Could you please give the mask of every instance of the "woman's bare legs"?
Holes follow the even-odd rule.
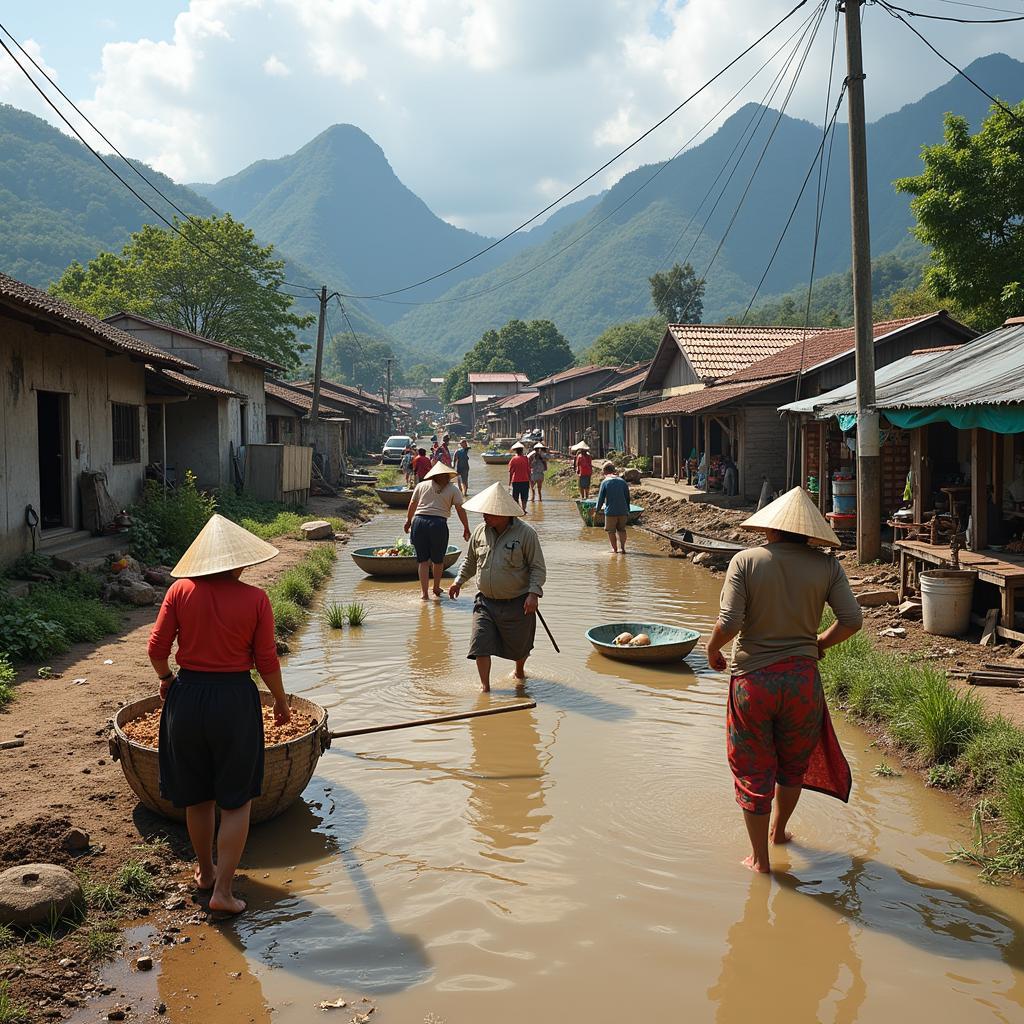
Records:
[[[230,913],[240,913],[246,909],[246,903],[233,895],[232,889],[233,879],[244,849],[249,829],[251,800],[237,809],[221,810],[221,822],[217,837],[217,867],[216,882],[209,903],[210,910]]]
[[[186,807],[186,820],[188,832],[197,858],[197,865],[194,872],[194,876],[197,887],[203,891],[213,888],[216,878],[216,871],[213,859],[213,848],[216,820],[215,802],[211,800]]]

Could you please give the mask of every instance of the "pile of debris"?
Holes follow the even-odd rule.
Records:
[[[167,589],[173,582],[169,568],[165,566],[146,568],[134,558],[126,555],[111,563],[102,592],[104,600],[140,606],[152,605],[162,598],[162,591]]]
[[[686,529],[731,541],[750,542],[756,539],[747,531],[741,530],[740,525],[749,516],[750,512],[724,509],[710,504],[677,500],[641,487],[632,491],[632,500],[645,508],[643,524],[665,532],[675,532]]]

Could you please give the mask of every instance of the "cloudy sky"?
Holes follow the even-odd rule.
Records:
[[[650,126],[796,4],[796,0],[190,0],[106,0],[102,3],[16,1],[5,6],[4,24],[118,146],[182,182],[218,180],[256,160],[291,153],[332,123],[356,123],[382,146],[399,176],[440,215],[462,226],[495,235],[518,223]],[[864,29],[869,119],[898,108],[948,79],[950,70],[877,6],[866,8]],[[598,180],[605,186],[635,165],[669,155],[731,96],[813,7],[809,2],[779,33]],[[919,20],[918,27],[960,66],[996,50],[1024,60],[1024,25],[958,25]],[[830,8],[791,103],[790,112],[817,121],[822,117],[833,13]],[[1024,0],[900,0],[916,11],[966,17],[1006,17],[991,8],[1024,12]],[[1,51],[0,99],[56,121]],[[737,100],[761,100],[769,79],[762,75]]]

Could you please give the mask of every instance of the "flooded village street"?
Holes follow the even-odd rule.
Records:
[[[726,677],[709,670],[701,646],[679,666],[646,668],[609,660],[593,652],[583,633],[592,624],[634,618],[693,626],[706,638],[716,616],[720,579],[686,561],[669,558],[650,536],[633,530],[628,557],[610,555],[603,531],[584,528],[571,501],[555,490],[526,519],[539,531],[549,569],[542,610],[562,650],[558,655],[541,631],[526,670],[534,711],[338,742],[324,756],[303,799],[281,818],[253,829],[243,864],[249,911],[235,922],[202,928],[201,940],[166,948],[155,983],[171,1021],[307,1022],[322,1000],[349,999],[337,1019],[348,1021],[366,995],[383,1022],[660,1021],[889,1021],[908,1015],[933,1022],[1016,1021],[1024,1015],[1024,909],[1017,886],[985,886],[971,867],[947,863],[950,846],[970,839],[961,812],[915,777],[877,778],[869,735],[837,718],[836,725],[855,776],[850,806],[808,793],[794,818],[795,843],[773,854],[774,877],[756,876],[740,867],[746,841],[725,758]],[[457,601],[421,602],[415,582],[366,579],[343,549],[321,600],[358,600],[368,607],[365,626],[332,632],[316,615],[295,641],[284,668],[287,689],[327,706],[334,729],[441,714],[515,699],[510,676],[497,674],[492,695],[481,696],[467,647],[473,586]],[[402,532],[403,512],[385,511],[353,536],[353,546],[389,543]],[[473,494],[506,473],[473,457]]]

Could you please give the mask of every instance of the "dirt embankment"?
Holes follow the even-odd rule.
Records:
[[[20,672],[15,701],[0,717],[0,741],[21,738],[25,746],[0,751],[0,870],[28,862],[58,863],[73,868],[98,885],[114,879],[126,863],[143,863],[155,884],[155,896],[133,902],[131,914],[151,915],[166,937],[199,909],[185,895],[190,850],[184,832],[142,809],[108,750],[109,721],[122,704],[154,694],[158,686],[147,655],[147,642],[158,610],[156,605],[127,612],[123,631],[99,644],[77,644],[64,655],[49,659],[56,678],[36,679],[33,667]],[[84,927],[50,941],[0,945],[0,982],[7,981],[10,998],[29,1007],[33,1019],[57,1019],[98,992],[94,975],[101,961],[87,946]],[[264,587],[298,563],[309,549],[310,543],[281,537],[273,542],[281,553],[276,559],[245,571],[245,582]],[[367,514],[335,499],[315,499],[310,516],[329,515],[360,521]],[[89,848],[75,856],[63,848],[62,838],[71,826],[89,834]],[[89,931],[118,924],[123,910],[89,911]]]

